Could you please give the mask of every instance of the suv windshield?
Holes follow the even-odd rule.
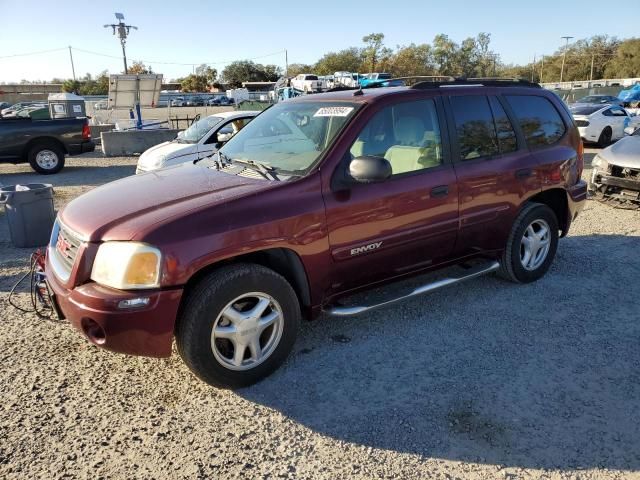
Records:
[[[353,116],[359,106],[355,103],[302,101],[303,102],[282,102],[263,112],[232,138],[221,150],[222,155],[230,160],[238,160],[251,161],[268,166],[279,172],[301,175],[305,174],[328,148],[337,134]]]
[[[196,143],[202,139],[211,129],[215,125],[222,121],[222,117],[210,116],[196,122],[184,131],[179,133],[176,140],[181,143]]]

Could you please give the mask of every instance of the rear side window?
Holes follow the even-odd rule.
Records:
[[[507,95],[506,98],[519,122],[527,142],[528,146],[534,148],[553,144],[559,140],[566,132],[566,128],[559,113],[550,101],[546,97],[523,95]]]
[[[509,153],[517,150],[517,144],[516,135],[513,126],[501,104],[499,102],[495,97],[490,97],[490,104],[493,112],[497,133],[498,140],[501,153]]]
[[[493,117],[487,96],[450,96],[450,101],[454,117],[461,161],[500,154],[497,135]]]

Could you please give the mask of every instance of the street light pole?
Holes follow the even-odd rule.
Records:
[[[108,24],[104,25],[104,29],[105,28],[111,27],[113,31],[113,35],[116,35],[116,31],[122,47],[124,69],[124,73],[127,74],[128,72],[125,44],[131,29],[137,30],[138,27],[131,25],[126,25],[124,22],[124,15],[120,13],[115,13],[116,18],[120,21],[116,24]]]
[[[568,43],[570,39],[575,38],[571,36],[562,36],[561,38],[566,40],[564,41],[566,41],[562,59],[561,73],[560,77],[560,81],[562,84],[563,79],[563,75],[565,63],[567,49],[568,47]]]

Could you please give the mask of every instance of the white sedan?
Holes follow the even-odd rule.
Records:
[[[136,174],[144,173],[180,163],[191,162],[210,156],[239,131],[260,112],[256,111],[232,111],[218,113],[204,118],[194,123],[187,129],[179,133],[174,140],[157,145],[147,150],[139,157]]]
[[[570,109],[581,136],[584,142],[596,143],[602,147],[609,145],[613,141],[625,137],[624,128],[638,123],[638,119],[623,108],[617,105],[581,104],[572,104]]]

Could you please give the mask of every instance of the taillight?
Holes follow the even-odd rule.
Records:
[[[583,172],[584,166],[584,145],[582,140],[580,140],[579,143],[577,153],[577,177],[576,181],[580,180]]]
[[[85,123],[82,128],[82,137],[84,140],[88,140],[91,139],[91,133],[89,125],[86,123]]]

